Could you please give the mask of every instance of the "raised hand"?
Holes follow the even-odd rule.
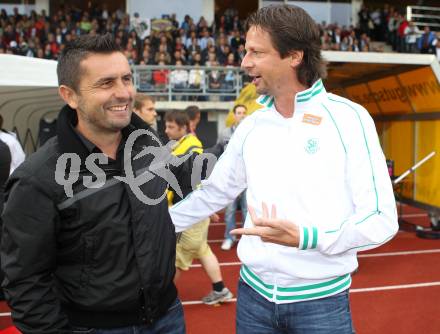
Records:
[[[275,243],[287,246],[298,247],[299,241],[299,228],[291,221],[277,218],[276,210],[276,206],[272,204],[270,216],[267,205],[263,201],[262,206],[262,217],[258,218],[252,205],[247,207],[254,227],[248,228],[240,228],[232,230],[230,233],[234,235],[250,235],[259,236],[263,241],[268,242]]]

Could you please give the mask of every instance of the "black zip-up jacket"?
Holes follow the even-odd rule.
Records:
[[[177,296],[177,292],[173,282],[175,271],[175,230],[168,212],[166,196],[156,205],[147,205],[140,201],[127,183],[119,181],[114,176],[124,176],[123,147],[118,151],[118,158],[108,164],[98,166],[106,173],[106,183],[102,186],[94,189],[83,186],[84,177],[96,178],[87,168],[85,162],[93,145],[79,135],[74,128],[77,120],[75,111],[66,106],[59,113],[57,135],[31,156],[13,173],[6,187],[7,200],[3,216],[3,230],[1,258],[6,277],[3,284],[15,325],[24,333],[60,333],[74,326],[101,328],[110,328],[153,323],[165,313]],[[73,184],[73,197],[68,197],[63,186],[56,182],[55,173],[58,158],[64,153],[76,153],[81,159],[78,181]],[[136,140],[131,157],[132,170],[138,174],[148,168],[153,159],[151,155],[133,159],[146,146],[159,146],[150,136],[142,136]],[[140,187],[144,195],[152,199],[161,198],[168,186],[167,181],[153,173],[153,178]],[[132,131],[142,127],[153,131],[133,113],[131,124],[122,130],[124,142]],[[178,171],[182,175],[190,174],[189,164],[183,164]]]

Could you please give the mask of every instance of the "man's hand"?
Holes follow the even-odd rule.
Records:
[[[263,241],[275,243],[287,246],[298,247],[299,243],[299,228],[292,221],[277,218],[275,205],[272,205],[271,213],[269,218],[269,211],[267,206],[263,201],[262,206],[263,216],[260,218],[257,217],[254,209],[250,205],[248,208],[254,227],[250,228],[241,228],[235,229],[230,232],[233,235],[249,235],[260,236]]]
[[[209,217],[211,221],[211,222],[215,223],[219,223],[220,222],[220,218],[218,214],[216,213],[213,214]]]

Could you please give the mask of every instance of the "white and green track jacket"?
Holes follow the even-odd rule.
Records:
[[[321,298],[336,294],[350,287],[351,274],[357,267],[356,252],[376,247],[391,239],[398,230],[396,207],[391,182],[372,118],[364,108],[346,99],[326,92],[320,79],[310,88],[296,95],[293,118],[285,118],[276,111],[273,98],[269,96],[260,96],[259,101],[264,107],[242,121],[233,135],[225,152],[220,158],[208,180],[204,181],[199,189],[193,192],[185,199],[169,210],[177,231],[181,231],[224,207],[247,188],[247,200],[260,217],[262,202],[276,205],[278,217],[288,219],[300,227],[300,243],[298,248],[264,242],[257,236],[242,236],[238,246],[238,255],[243,265],[240,272],[241,278],[265,298],[276,303],[288,303]],[[253,226],[249,214],[245,221],[245,227]]]

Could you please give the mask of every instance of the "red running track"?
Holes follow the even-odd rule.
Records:
[[[395,238],[384,246],[370,251],[359,253],[359,272],[354,275],[350,296],[354,324],[357,334],[440,334],[440,310],[438,306],[440,299],[440,240],[428,240],[417,238],[413,233],[399,232]],[[227,334],[235,332],[235,301],[219,306],[207,306],[200,303],[200,299],[211,290],[208,277],[197,263],[189,272],[184,273],[178,284],[180,298],[184,303],[187,333],[192,334]],[[226,252],[220,250],[220,243],[224,230],[224,224],[212,224],[208,238],[215,241],[210,244],[222,265],[222,272],[225,283],[235,295],[239,269],[238,260],[234,249]],[[408,221],[426,226],[430,225],[425,212],[414,208],[405,207],[404,212]],[[0,329],[11,325],[10,317],[4,314],[0,319]],[[8,312],[7,305],[0,303],[0,312]]]

